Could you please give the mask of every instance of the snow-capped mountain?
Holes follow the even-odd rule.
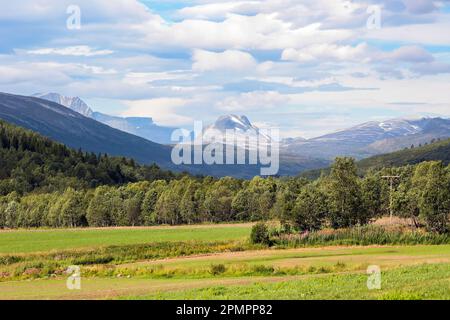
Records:
[[[225,132],[225,130],[236,130],[244,132],[251,130],[258,131],[259,129],[251,124],[248,118],[244,115],[240,116],[234,115],[226,115],[219,117],[216,121],[210,128],[213,128]]]
[[[0,118],[11,123],[37,132],[53,140],[64,144],[75,149],[81,148],[83,151],[129,157],[139,162],[149,164],[155,163],[166,168],[174,167],[170,157],[171,147],[161,145],[110,127],[83,115],[60,104],[35,97],[13,95],[0,92]]]
[[[429,142],[434,139],[450,137],[450,120],[439,118],[423,118],[419,119],[394,119],[383,121],[371,121],[350,128],[311,139],[295,138],[284,139],[280,141],[280,151],[283,155],[319,159],[329,161],[338,156],[350,156],[359,159],[403,149],[412,145],[419,145]],[[39,98],[52,101],[67,107],[86,117],[91,118],[116,129],[139,136],[152,141],[163,144],[171,144],[171,135],[175,128],[162,127],[155,124],[151,118],[127,118],[112,116],[94,111],[78,97],[67,97],[54,93],[34,94]],[[201,137],[196,137],[195,144],[206,144],[216,141],[216,137],[225,137],[227,130],[233,130],[238,148],[256,148],[262,144],[269,144],[273,139],[259,128],[250,122],[246,116],[232,115],[220,116],[213,124],[205,128]]]
[[[69,97],[61,95],[57,93],[37,93],[32,96],[35,97],[54,102],[69,108],[77,112],[86,117],[88,117],[114,128],[122,131],[136,135],[151,141],[163,144],[171,144],[171,135],[175,128],[164,127],[156,125],[152,118],[136,117],[123,117],[113,116],[93,111],[83,100],[78,97]]]
[[[113,128],[91,118],[86,117],[71,109],[58,103],[34,97],[0,93],[0,119],[37,132],[51,139],[63,143],[71,148],[97,153],[105,153],[117,156],[123,156],[135,159],[138,163],[149,164],[155,163],[163,168],[178,171],[186,171],[196,175],[207,175],[218,177],[233,176],[233,177],[250,179],[260,174],[261,165],[254,165],[248,164],[228,166],[222,165],[184,165],[178,166],[173,163],[171,156],[172,150],[171,146],[164,146],[131,134]],[[280,167],[279,176],[296,175],[300,172],[328,166],[329,162],[324,160],[305,157],[295,157],[280,155]],[[140,128],[147,125],[152,119],[134,118],[128,118],[129,123]],[[122,121],[120,117],[117,121]]]
[[[407,120],[410,125],[416,128],[416,132],[413,132],[406,134],[379,140],[371,144],[367,148],[367,150],[376,154],[393,152],[413,145],[418,146],[418,145],[427,143],[434,139],[440,138],[444,139],[450,137],[450,119],[436,118],[421,118],[423,119]]]
[[[374,121],[369,122],[338,132],[325,135],[317,138],[311,139],[313,141],[338,141],[350,139],[358,143],[372,143],[379,140],[384,139],[401,136],[404,136],[419,133],[421,130],[420,126],[410,121],[402,119],[394,119],[380,122]]]
[[[46,100],[55,102],[59,104],[67,107],[87,117],[92,117],[93,113],[92,109],[83,101],[77,97],[69,97],[61,95],[57,93],[37,93],[31,96],[39,98]]]
[[[217,138],[225,137],[227,132],[233,132],[238,146],[239,147],[245,148],[246,141],[248,141],[247,147],[254,147],[258,145],[258,143],[263,144],[270,143],[272,139],[267,133],[251,123],[245,115],[237,116],[239,115],[230,114],[232,115],[225,115],[218,118],[215,123],[205,128],[203,133],[202,142],[205,143],[209,143],[217,140]]]
[[[406,119],[394,119],[383,121],[372,121],[344,130],[307,140],[293,140],[293,142],[282,145],[282,149],[286,152],[298,155],[311,155],[328,159],[331,159],[337,156],[352,156],[359,159],[382,153],[390,152],[400,150],[413,144],[421,144],[429,142],[433,139],[450,137],[450,120],[439,118],[423,118],[414,120]]]

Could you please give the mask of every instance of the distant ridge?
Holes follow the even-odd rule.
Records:
[[[366,171],[371,168],[378,169],[385,167],[395,167],[420,163],[426,161],[442,161],[446,164],[450,164],[450,139],[446,139],[446,140],[434,142],[426,145],[407,149],[387,154],[380,155],[365,159],[358,162],[358,166],[361,170]]]
[[[263,132],[260,128],[251,123],[249,119],[244,115],[239,116],[237,115],[232,114],[221,116],[212,124],[204,129],[203,136],[203,143],[208,143],[212,141],[214,136],[219,134],[225,137],[227,130],[233,130],[237,144],[243,148],[245,148],[248,137],[254,139],[255,145],[247,145],[247,147],[254,148],[258,148],[258,142],[262,144],[271,142],[271,137]]]
[[[36,93],[31,96],[35,97],[55,102],[59,104],[67,107],[87,117],[92,117],[94,112],[84,101],[77,97],[71,97],[63,96],[57,93]]]
[[[289,153],[298,155],[311,156],[332,160],[338,156],[350,156],[358,159],[362,159],[376,155],[397,151],[411,146],[411,144],[417,145],[425,143],[437,138],[444,139],[450,137],[450,120],[441,118],[423,118],[414,120],[402,119],[394,119],[383,121],[372,121],[343,130],[307,140],[300,139],[288,140],[283,144],[283,151]]]
[[[441,141],[435,141],[426,145],[406,149],[391,153],[379,155],[358,161],[357,164],[360,173],[364,173],[372,169],[378,170],[387,167],[399,167],[407,165],[413,165],[427,161],[441,161],[446,165],[450,164],[450,139],[446,139]],[[322,172],[326,173],[330,171],[330,167],[302,172],[301,176],[312,179],[319,178]]]
[[[94,112],[80,97],[69,97],[56,93],[37,93],[32,96],[55,102],[71,109],[87,117],[91,118],[116,129],[144,138],[148,140],[162,144],[171,144],[171,135],[175,128],[159,126],[149,117],[125,117],[113,116],[98,112]]]
[[[0,118],[8,122],[37,132],[53,140],[64,144],[71,148],[98,153],[104,153],[115,156],[123,156],[134,159],[142,164],[156,164],[163,168],[178,171],[186,171],[192,174],[210,175],[216,177],[231,176],[241,178],[252,178],[260,173],[260,166],[254,165],[234,165],[230,166],[224,165],[174,165],[171,159],[172,147],[155,143],[145,139],[113,128],[83,115],[57,103],[34,97],[22,96],[4,93],[0,93]],[[281,154],[279,175],[296,175],[300,172],[328,165],[328,161],[299,156],[293,157],[286,157]]]
[[[173,168],[170,156],[171,148],[147,140],[110,127],[54,102],[34,97],[23,96],[0,93],[0,118],[14,124],[32,130],[72,148],[98,153],[106,153],[111,155],[122,156],[133,158],[141,163],[147,164],[156,163],[165,168]]]

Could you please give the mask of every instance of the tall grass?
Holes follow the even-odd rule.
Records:
[[[299,234],[282,234],[273,240],[277,245],[288,246],[309,246],[332,245],[421,245],[435,245],[450,244],[450,234],[441,234],[431,233],[420,230],[413,230],[401,227],[395,228],[390,228],[374,225],[335,230],[327,229],[314,232]]]
[[[107,269],[114,265],[145,260],[153,260],[194,255],[199,254],[207,254],[225,252],[232,252],[263,248],[261,245],[253,245],[247,242],[241,241],[185,241],[181,242],[160,242],[136,245],[112,246],[89,249],[81,249],[63,250],[44,253],[19,254],[15,255],[0,255],[0,281],[9,280],[13,278],[36,278],[56,275],[64,273],[68,266],[73,265],[85,266],[102,265],[107,267]]]

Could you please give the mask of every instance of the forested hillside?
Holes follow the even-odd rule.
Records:
[[[383,167],[402,166],[410,164],[417,164],[424,161],[441,160],[446,164],[450,164],[450,139],[443,140],[445,141],[432,140],[429,144],[416,146],[412,145],[411,148],[396,152],[372,157],[362,160],[358,162],[358,168],[361,170],[366,171],[371,168],[378,169]]]
[[[113,156],[132,158],[142,164],[150,165],[155,163],[166,169],[174,169],[170,156],[171,148],[150,141],[121,131],[84,116],[68,108],[53,102],[33,97],[8,94],[0,92],[0,119],[12,124],[31,130],[74,149],[80,148],[84,151],[107,154]]]
[[[131,159],[112,157],[105,155],[76,151],[33,132],[9,124],[0,120],[0,195],[5,195],[14,191],[20,194],[24,194],[32,191],[49,192],[63,190],[69,186],[76,189],[93,188],[103,184],[114,185],[143,180],[170,179],[176,176],[170,172],[162,170],[156,166],[139,166]]]
[[[445,164],[450,164],[450,139],[442,140],[438,139],[434,139],[428,144],[416,146],[412,145],[410,148],[395,152],[376,156],[361,160],[357,162],[358,173],[362,175],[371,170],[377,170],[388,167],[397,167],[418,164],[425,161],[441,161]],[[313,180],[319,178],[321,174],[329,174],[331,168],[323,168],[321,169],[305,171],[299,176]]]
[[[250,178],[260,173],[261,165],[253,165],[249,164],[228,166],[218,165],[190,165],[186,164],[176,165],[172,162],[171,155],[172,148],[167,145],[162,145],[116,129],[83,115],[55,102],[37,98],[3,93],[0,92],[0,118],[9,123],[31,130],[60,143],[72,148],[90,152],[99,153],[122,157],[131,158],[140,164],[150,165],[155,164],[165,169],[180,172],[187,171],[192,174],[209,175],[217,177],[230,176],[241,178]],[[280,155],[280,169],[279,174],[284,176],[297,174],[302,171],[321,167],[329,165],[329,161],[300,156]]]
[[[176,176],[155,166],[146,167],[136,165],[133,160],[96,155],[73,150],[28,131],[0,122],[0,227],[12,228],[21,227],[71,227],[92,226],[96,227],[171,224],[188,224],[202,222],[256,221],[277,219],[297,230],[304,231],[314,231],[325,227],[342,228],[368,224],[375,219],[389,213],[389,182],[382,177],[389,175],[397,175],[393,197],[393,208],[396,215],[411,218],[418,226],[423,224],[430,230],[443,233],[448,231],[450,207],[450,167],[436,161],[424,162],[417,165],[371,171],[360,177],[355,160],[350,158],[337,158],[329,173],[314,181],[309,181],[303,178],[267,178],[255,177],[249,181],[227,177],[219,179],[208,177]]]

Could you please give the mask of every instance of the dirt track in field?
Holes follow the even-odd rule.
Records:
[[[362,255],[366,258],[371,255],[354,254],[354,250],[361,250],[386,248],[389,252],[381,252],[376,256],[381,256],[385,255],[389,257],[394,253],[396,249],[401,249],[401,246],[387,246],[373,245],[364,247],[358,246],[332,246],[313,248],[277,249],[255,250],[250,251],[232,252],[217,253],[196,255],[185,257],[170,258],[155,260],[150,260],[142,261],[120,265],[120,267],[136,267],[158,265],[176,265],[178,264],[214,261],[218,261],[237,262],[255,259],[283,260],[292,258],[297,261],[300,259],[304,260],[317,259],[323,260],[329,259],[334,260],[336,259],[351,258],[359,260]],[[397,258],[407,259],[404,254],[399,256],[392,256],[394,259]],[[408,258],[419,258],[416,256],[412,256]]]

